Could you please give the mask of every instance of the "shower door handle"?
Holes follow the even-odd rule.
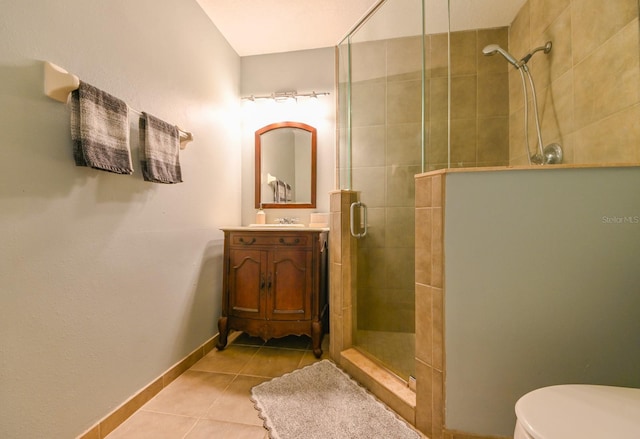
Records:
[[[365,204],[359,201],[358,201],[351,204],[350,209],[350,231],[352,236],[358,239],[365,237],[367,235],[368,227],[367,222],[368,224],[367,217],[367,208]],[[355,228],[355,208],[359,208],[363,211],[362,216],[364,227],[361,233],[356,233]]]

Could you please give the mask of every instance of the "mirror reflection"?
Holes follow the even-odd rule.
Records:
[[[268,125],[256,131],[255,136],[255,158],[256,162],[255,183],[255,208],[316,208],[316,129],[309,125],[298,122],[281,122]]]

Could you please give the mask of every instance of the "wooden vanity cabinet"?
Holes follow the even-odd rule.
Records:
[[[296,230],[230,229],[225,231],[222,316],[218,319],[219,336],[218,349],[225,349],[229,330],[239,330],[266,340],[287,335],[307,335],[311,337],[314,355],[320,358],[323,329],[328,323],[327,278],[327,231],[315,229]]]

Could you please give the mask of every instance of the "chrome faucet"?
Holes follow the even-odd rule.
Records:
[[[284,217],[280,218],[276,218],[276,222],[280,224],[296,224],[299,220],[299,218],[289,217]]]

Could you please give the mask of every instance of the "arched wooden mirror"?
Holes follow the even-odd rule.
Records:
[[[317,132],[314,127],[300,122],[281,122],[268,125],[255,131],[255,208],[316,208]]]

